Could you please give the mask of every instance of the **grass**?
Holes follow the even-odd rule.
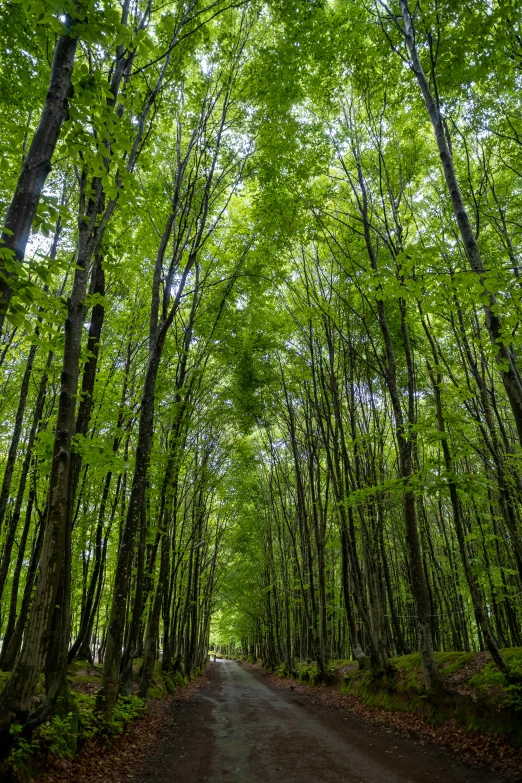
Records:
[[[522,746],[522,685],[508,683],[487,654],[456,651],[447,651],[435,653],[435,659],[445,685],[444,693],[435,700],[427,698],[424,692],[419,654],[415,653],[391,659],[396,672],[395,682],[391,683],[385,678],[376,681],[370,670],[356,669],[345,675],[341,683],[341,692],[354,695],[368,706],[392,711],[413,713],[423,715],[431,723],[442,723],[454,717],[470,731],[491,732],[502,735],[515,746]],[[297,663],[297,679],[305,684],[320,685],[319,670],[315,662]],[[522,681],[522,648],[503,649],[503,655],[514,672],[519,673]],[[330,674],[356,663],[348,660],[336,660],[330,662],[328,670]],[[282,678],[291,676],[284,662],[275,668],[274,674]]]
[[[484,660],[484,653],[442,652],[434,655],[446,687],[445,692],[435,702],[427,699],[423,693],[419,653],[394,658],[392,662],[398,674],[393,687],[385,680],[375,680],[369,671],[356,670],[345,677],[341,686],[342,692],[354,695],[368,706],[394,711],[403,711],[424,714],[428,720],[439,723],[454,717],[471,731],[491,732],[503,735],[515,746],[522,746],[522,689],[520,685],[509,684],[491,660]],[[522,648],[513,648],[502,651],[509,665],[522,676]],[[469,668],[458,681],[452,680],[452,676],[465,668]]]

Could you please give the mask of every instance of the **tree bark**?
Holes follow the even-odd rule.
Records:
[[[6,314],[19,277],[19,264],[23,261],[30,232],[44,185],[51,170],[51,161],[68,108],[68,100],[72,87],[72,75],[78,38],[75,32],[75,25],[79,17],[80,3],[76,2],[75,13],[66,15],[64,23],[66,32],[57,39],[54,51],[49,87],[39,123],[26,156],[24,160],[13,197],[7,211],[0,243],[3,252],[0,261],[0,335],[2,332]]]
[[[80,223],[80,241],[72,291],[67,303],[67,318],[65,324],[65,338],[60,393],[49,487],[48,507],[41,561],[35,593],[22,648],[14,669],[0,697],[0,758],[7,754],[12,743],[9,727],[14,716],[27,716],[34,690],[45,659],[52,632],[52,621],[64,560],[65,548],[70,536],[68,529],[68,493],[71,457],[71,445],[74,429],[77,392],[78,388],[80,352],[90,260],[93,252],[92,237],[101,185],[96,196],[90,201],[88,214],[85,221]]]
[[[434,98],[420,60],[415,39],[415,33],[407,0],[400,0],[400,4],[404,27],[403,33],[411,59],[411,67],[417,79],[432,126],[442,165],[445,179],[459,231],[471,269],[479,276],[483,294],[487,300],[484,308],[486,327],[492,343],[495,347],[497,364],[513,415],[520,443],[522,446],[522,379],[512,352],[504,341],[509,335],[502,333],[502,322],[497,312],[497,305],[494,293],[488,290],[484,277],[486,272],[481,253],[464,202],[454,166],[453,156],[447,140],[447,136],[439,106]]]

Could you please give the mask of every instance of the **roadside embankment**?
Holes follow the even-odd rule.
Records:
[[[468,762],[485,763],[514,780],[522,779],[522,692],[518,686],[506,682],[488,653],[436,652],[436,659],[443,678],[444,692],[436,699],[428,699],[423,692],[419,655],[413,654],[393,659],[396,675],[394,683],[373,679],[369,670],[361,670],[353,661],[335,661],[330,664],[328,685],[320,684],[318,666],[309,662],[296,667],[296,677],[289,677],[287,667],[282,665],[269,675],[277,686],[297,690],[309,698],[322,700],[334,707],[344,709],[410,736],[443,745],[463,755]],[[522,672],[522,647],[502,651],[513,670]]]

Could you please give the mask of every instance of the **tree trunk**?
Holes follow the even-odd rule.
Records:
[[[411,67],[417,79],[432,126],[442,165],[445,179],[459,231],[471,269],[479,276],[486,302],[484,309],[486,326],[492,343],[495,347],[497,364],[517,428],[520,443],[522,446],[522,380],[512,352],[504,341],[508,339],[508,334],[502,334],[502,322],[497,312],[498,308],[494,294],[488,290],[484,279],[485,269],[482,257],[464,202],[454,166],[452,153],[448,143],[442,115],[432,93],[421,63],[415,40],[415,35],[407,0],[400,0],[405,40],[411,59]]]
[[[501,653],[493,633],[479,593],[479,588],[474,577],[466,546],[464,526],[462,520],[461,510],[456,483],[454,478],[455,470],[445,427],[440,390],[441,377],[435,378],[431,367],[428,363],[428,369],[434,392],[438,429],[442,436],[441,444],[447,476],[450,497],[457,539],[466,579],[473,603],[476,618],[488,649],[499,670],[509,679],[511,675],[511,670]]]
[[[19,277],[18,266],[24,258],[29,235],[36,213],[40,197],[47,177],[51,170],[51,162],[62,125],[67,115],[67,105],[72,86],[72,75],[78,39],[74,29],[80,4],[75,2],[75,13],[66,15],[64,22],[66,32],[57,39],[54,51],[49,87],[39,123],[24,161],[12,200],[8,208],[4,224],[5,228],[1,238],[1,246],[11,252],[11,257],[3,258],[0,263],[0,334],[2,333],[5,317]]]
[[[68,529],[68,492],[71,457],[71,444],[74,428],[84,310],[84,299],[86,294],[90,260],[92,253],[89,241],[97,212],[96,199],[90,202],[90,212],[80,234],[80,240],[73,286],[67,305],[67,317],[65,325],[65,340],[60,393],[49,487],[48,507],[41,561],[35,593],[22,648],[14,669],[0,697],[0,758],[7,754],[12,743],[9,727],[14,715],[22,715],[27,713],[45,658],[52,632],[52,620],[64,559],[65,548],[70,536]]]
[[[142,397],[136,456],[131,492],[124,526],[122,531],[115,574],[114,588],[107,634],[102,686],[97,698],[98,709],[108,718],[112,713],[117,700],[127,600],[130,586],[132,559],[136,531],[138,528],[145,498],[149,458],[152,445],[154,418],[155,388],[163,346],[159,346],[152,352],[148,364]]]

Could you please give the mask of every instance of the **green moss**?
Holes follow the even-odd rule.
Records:
[[[173,674],[168,672],[163,674],[163,678],[165,683],[166,688],[169,693],[173,693],[177,688],[186,686],[189,681],[179,670]]]
[[[341,685],[341,692],[353,694],[368,706],[392,711],[411,712],[416,712],[427,709],[421,691],[417,686],[416,671],[410,668],[411,661],[405,661],[405,665],[402,669],[405,675],[396,680],[392,686],[385,677],[376,679],[372,674],[371,670],[356,670],[345,677]]]
[[[412,654],[392,659],[392,664],[398,673],[398,689],[419,695],[423,694],[423,689],[420,662],[420,657],[418,653],[412,653]]]
[[[161,699],[165,697],[166,693],[166,688],[163,683],[159,684],[154,682],[149,688],[148,695],[149,698],[157,699]]]
[[[6,672],[0,671],[0,692],[2,691],[11,673],[10,672]]]
[[[357,665],[357,662],[350,659],[346,660],[334,660],[330,661],[329,667],[332,671],[336,671],[346,666]]]
[[[502,653],[509,664],[513,666],[515,665],[522,666],[522,647],[514,647],[510,648],[503,648]]]
[[[73,688],[77,684],[85,683],[100,684],[102,675],[102,667],[96,665],[92,665],[85,661],[73,661],[67,668],[67,677],[70,684]]]
[[[158,699],[162,699],[169,693],[173,693],[176,687],[175,681],[177,675],[172,675],[168,672],[163,671],[161,661],[156,660],[154,664],[152,682],[148,694],[148,698]],[[135,679],[139,679],[139,675],[135,675]]]
[[[515,683],[509,684],[504,676],[497,668],[493,661],[488,661],[481,669],[469,679],[468,683],[475,691],[479,697],[486,698],[494,704],[510,706],[518,710],[522,708],[522,685]],[[522,648],[510,648],[502,651],[505,658],[514,673],[522,677]]]
[[[460,653],[436,653],[435,658],[438,666],[442,671],[442,676],[447,676],[458,671],[473,660],[475,656],[475,653]]]
[[[71,684],[78,683],[101,683],[101,675],[81,675],[73,676],[69,675],[68,678]]]
[[[67,666],[67,674],[70,676],[84,676],[89,675],[102,677],[103,667],[96,664],[92,665],[87,661],[78,660],[73,662]]]
[[[457,689],[451,687],[440,695],[436,702],[424,698],[419,654],[413,654],[392,659],[398,674],[394,688],[384,679],[374,679],[370,671],[355,670],[345,677],[341,685],[341,691],[355,696],[368,706],[395,711],[405,711],[423,714],[428,722],[439,724],[451,719],[456,719],[470,731],[500,734],[517,747],[522,745],[522,721],[519,716],[522,709],[522,687],[517,683],[508,684],[493,662],[489,660],[477,671],[459,684]],[[436,653],[435,659],[443,677],[448,677],[474,661],[477,653],[452,652]],[[505,658],[514,671],[522,673],[522,648],[503,650]],[[470,695],[467,691],[470,687],[475,692]]]
[[[403,656],[392,659],[393,665],[397,668],[402,671],[411,671],[420,669],[420,656],[418,652]]]
[[[321,683],[321,676],[319,668],[315,662],[301,663],[297,665],[296,672],[291,673],[286,662],[284,662],[275,667],[273,673],[277,676],[282,678],[291,677],[296,677],[301,683],[312,685],[317,685]],[[327,669],[327,676],[334,675],[337,670],[347,665],[354,664],[354,662],[349,660],[336,660],[329,663]]]

